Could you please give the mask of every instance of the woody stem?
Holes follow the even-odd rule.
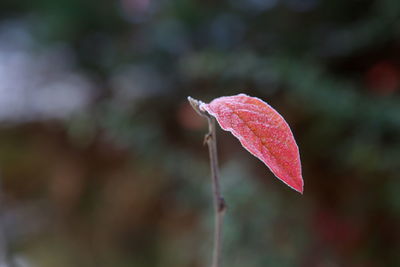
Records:
[[[222,241],[223,227],[223,222],[224,216],[226,209],[226,205],[221,193],[220,186],[220,178],[219,171],[217,150],[216,133],[216,128],[215,119],[209,114],[205,111],[201,110],[200,107],[201,102],[189,97],[188,99],[195,111],[202,116],[207,118],[208,121],[209,131],[205,136],[205,142],[208,146],[211,170],[213,201],[215,215],[214,216],[215,220],[214,239],[214,245],[212,263],[211,267],[219,267],[221,260]]]

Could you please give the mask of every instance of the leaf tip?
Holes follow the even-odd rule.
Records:
[[[304,192],[303,186],[299,189],[301,190],[296,191],[299,192],[302,196]]]
[[[296,182],[288,183],[286,179],[282,179],[277,176],[275,176],[285,184],[295,191],[303,195],[304,189],[304,183],[301,175],[299,179],[296,179]]]
[[[301,180],[299,181],[301,181],[300,185],[295,190],[301,194],[302,196],[304,192],[304,183],[302,177],[300,178]]]

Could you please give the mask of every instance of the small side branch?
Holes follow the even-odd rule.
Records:
[[[201,109],[200,106],[202,102],[194,99],[190,97],[188,97],[189,102],[197,113],[202,116],[207,118],[208,121],[209,131],[205,136],[204,143],[207,143],[209,151],[210,164],[211,168],[212,188],[213,192],[213,200],[215,216],[214,244],[212,267],[220,267],[222,242],[223,224],[224,215],[226,210],[226,205],[221,193],[220,184],[220,178],[218,162],[215,119],[209,114],[204,110]]]

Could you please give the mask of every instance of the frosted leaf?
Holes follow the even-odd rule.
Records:
[[[248,96],[243,94],[233,96],[228,96],[217,98],[208,104],[202,103],[199,108],[204,110],[216,118],[221,128],[232,133],[239,140],[243,147],[260,160],[282,181],[290,187],[303,194],[303,181],[301,171],[301,165],[298,147],[289,126],[279,113],[266,103],[257,98]]]

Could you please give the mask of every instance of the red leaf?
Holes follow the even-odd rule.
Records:
[[[280,114],[266,103],[257,98],[248,96],[244,94],[217,98],[208,104],[202,103],[199,108],[204,110],[216,118],[221,128],[232,133],[241,143],[243,147],[260,160],[282,181],[290,187],[303,194],[303,181],[301,173],[301,165],[298,147],[289,126]]]

